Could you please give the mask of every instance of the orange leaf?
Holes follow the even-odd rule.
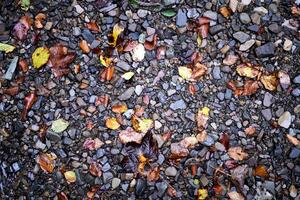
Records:
[[[269,172],[268,174],[266,167],[264,165],[260,165],[258,166],[257,166],[253,172],[254,177],[255,176],[258,176],[264,178],[268,178],[269,176]]]
[[[265,88],[271,91],[272,91],[276,90],[279,82],[278,83],[278,79],[276,75],[277,74],[273,74],[269,75],[263,75],[260,77],[260,81],[261,81]]]
[[[196,89],[194,85],[195,84],[189,84],[188,88],[189,92],[193,95],[195,95],[196,91]]]
[[[94,162],[90,164],[89,170],[92,175],[97,177],[101,177],[102,173],[102,168],[100,164]]]
[[[52,173],[55,166],[55,159],[57,158],[55,154],[53,153],[43,153],[39,155],[38,154],[37,161],[37,162],[40,166],[43,171],[50,173]]]
[[[108,118],[106,121],[106,127],[110,129],[115,130],[119,128],[120,126],[120,125],[117,120],[116,118]]]
[[[102,72],[100,76],[101,77],[101,81],[110,81],[112,78],[114,74],[115,68],[113,67],[106,67]]]
[[[156,33],[153,37],[153,41],[152,42],[146,41],[145,41],[144,45],[145,49],[149,50],[149,51],[153,50],[156,46],[158,37]]]
[[[126,104],[119,104],[121,105],[116,105],[112,106],[112,111],[119,114],[126,112],[128,108],[127,108]]]
[[[149,173],[147,175],[147,180],[151,182],[155,182],[155,181],[159,180],[160,176],[160,168],[158,167],[154,167],[156,168],[151,169]]]
[[[36,93],[34,92],[29,93],[25,98],[24,101],[24,108],[21,114],[21,119],[24,120],[26,119],[27,113],[31,108],[36,101],[37,99]]]
[[[296,137],[289,135],[291,134],[287,134],[286,136],[289,142],[290,142],[294,145],[296,146],[300,146],[300,139],[299,141]]]
[[[19,61],[18,65],[19,63],[19,69],[23,72],[27,72],[28,70],[28,64],[25,59],[21,58],[20,57]]]
[[[244,152],[242,148],[240,147],[232,147],[228,149],[228,155],[235,160],[243,160],[247,158],[248,156],[248,154]]]
[[[192,74],[192,78],[196,80],[200,78],[201,77],[206,74],[207,70],[207,68],[204,64],[196,63],[194,67],[193,66]]]
[[[3,93],[8,95],[13,96],[17,95],[19,92],[19,86],[14,86],[6,89],[4,89]]]
[[[219,10],[219,12],[224,16],[222,17],[229,18],[232,14],[232,12],[230,8],[226,7],[221,7]]]
[[[256,128],[252,126],[251,126],[245,129],[245,131],[246,135],[253,136],[256,132]]]
[[[100,28],[99,27],[95,21],[91,21],[87,23],[86,26],[87,28],[93,32],[98,33],[100,32]]]
[[[86,40],[81,40],[79,44],[80,47],[83,52],[84,53],[88,54],[90,52],[90,48]]]
[[[38,13],[35,17],[35,22],[34,20],[35,26],[36,28],[40,29],[44,27],[44,24],[43,26],[42,21],[46,19],[46,15],[42,13]]]

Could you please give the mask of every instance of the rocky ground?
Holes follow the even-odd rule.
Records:
[[[300,199],[300,55],[300,41],[299,28],[300,10],[295,0],[211,0],[195,1],[165,0],[159,1],[59,0],[32,0],[29,7],[23,4],[22,8],[18,1],[2,0],[0,4],[0,44],[11,44],[15,49],[0,53],[0,199],[234,199]],[[39,66],[34,62],[33,54],[39,46],[50,50],[50,57]]]

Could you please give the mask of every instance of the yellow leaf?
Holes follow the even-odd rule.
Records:
[[[202,43],[202,36],[199,32],[197,36],[197,41],[198,47],[201,47]]]
[[[206,189],[198,189],[198,200],[204,200],[208,197],[208,193]]]
[[[76,182],[76,175],[74,171],[67,171],[64,173],[65,179],[66,177],[67,182],[72,183]]]
[[[135,72],[126,72],[128,73],[124,73],[122,76],[123,79],[128,80],[129,80],[133,77],[134,73]]]
[[[16,47],[8,44],[2,43],[0,43],[0,51],[4,51],[6,53],[12,52],[15,48]]]
[[[120,126],[120,125],[117,120],[116,118],[108,118],[106,121],[106,127],[110,129],[115,130],[119,128]]]
[[[102,55],[100,55],[100,62],[103,66],[108,67],[109,67],[109,66],[111,62],[110,58],[106,57],[105,57]]]
[[[116,46],[117,40],[119,35],[124,31],[124,27],[120,26],[122,25],[116,24],[115,24],[113,28],[113,34],[112,32],[113,42],[112,42],[108,44],[114,47]]]
[[[50,54],[48,48],[44,47],[40,47],[36,49],[32,55],[32,59],[34,68],[38,69],[47,63],[50,56]]]
[[[126,104],[121,104],[119,105],[114,105],[112,106],[112,110],[113,112],[121,114],[122,113],[126,112],[127,110],[128,109]]]
[[[206,116],[209,116],[209,111],[211,110],[207,107],[204,107],[200,110],[199,108],[198,114],[202,114]]]
[[[184,66],[183,67],[179,67],[178,70],[179,74],[183,79],[187,80],[191,79],[192,75],[192,71],[191,69]]]
[[[266,89],[271,90],[269,91],[273,91],[277,89],[278,81],[277,76],[274,74],[270,74],[272,75],[262,75],[260,80]]]
[[[258,76],[259,72],[260,71],[252,66],[250,66],[246,64],[242,64],[238,66],[237,66],[236,70],[239,75],[242,76],[250,78],[254,78]]]
[[[153,124],[153,120],[149,119],[140,119],[134,116],[132,119],[132,124],[134,129],[139,132],[145,133],[149,132],[147,131],[152,128]]]

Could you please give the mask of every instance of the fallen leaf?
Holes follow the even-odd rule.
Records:
[[[224,145],[222,146],[224,146],[226,150],[228,150],[230,145],[230,139],[228,135],[229,134],[223,133],[222,134],[220,137],[220,143]]]
[[[86,40],[81,40],[79,44],[80,47],[83,52],[84,53],[88,54],[90,52],[90,48]]]
[[[143,60],[146,52],[145,51],[144,45],[143,45],[139,43],[137,46],[135,46],[131,52],[132,52],[132,57],[133,61],[134,61],[138,62]]]
[[[204,75],[205,75],[207,71],[207,67],[204,64],[196,63],[193,68],[192,76],[193,77],[191,78],[196,80],[200,78]]]
[[[187,67],[183,66],[178,68],[178,72],[181,77],[186,80],[190,80],[192,76],[192,69],[191,69]]]
[[[197,31],[199,35],[200,34],[202,38],[203,39],[204,39],[208,37],[209,28],[209,24],[204,24],[200,26]]]
[[[106,119],[106,122],[105,123],[107,128],[114,130],[118,129],[120,126],[120,125],[117,120],[117,119],[113,117],[111,118]]]
[[[189,153],[189,151],[184,144],[183,144],[179,142],[175,143],[172,143],[171,146],[170,151],[171,149],[171,156],[169,157],[174,158],[182,158],[186,157]]]
[[[198,129],[198,130],[202,130],[202,129],[206,128],[208,119],[209,119],[209,113],[210,109],[207,107],[203,107],[202,109],[199,109],[196,115],[196,121]]]
[[[163,59],[166,54],[166,47],[164,46],[159,46],[157,49],[156,53],[156,57],[158,60]]]
[[[167,190],[167,194],[171,197],[176,197],[177,196],[177,192],[176,192],[175,188],[169,185]]]
[[[296,7],[297,6],[292,6],[291,9],[291,13],[296,16],[300,16],[300,8]]]
[[[40,153],[42,154],[38,155],[36,160],[37,162],[40,166],[42,170],[48,173],[52,173],[55,166],[55,159],[58,157],[53,153]]]
[[[256,128],[253,126],[251,126],[245,129],[245,131],[246,135],[251,136],[253,136],[256,132]]]
[[[29,93],[25,98],[24,101],[24,106],[23,110],[21,114],[21,119],[24,120],[25,120],[28,112],[36,101],[37,99],[36,93],[34,92]]]
[[[205,130],[201,130],[200,133],[198,133],[196,137],[198,141],[198,142],[202,143],[206,141],[207,137],[207,132]]]
[[[21,0],[21,9],[25,11],[29,11],[28,10],[30,6],[30,0]]]
[[[126,104],[116,104],[118,105],[114,105],[112,106],[112,110],[115,114],[116,113],[120,114],[126,112],[127,110],[128,109]]]
[[[149,158],[145,157],[145,155],[141,153],[138,157],[138,161],[139,161],[138,165],[137,170],[141,175],[146,175],[145,171],[144,169],[146,164],[148,164],[149,160]]]
[[[36,28],[40,29],[44,27],[44,24],[43,26],[42,21],[46,19],[46,15],[43,13],[38,13],[35,17],[35,22],[34,20],[35,26]]]
[[[200,17],[198,21],[198,25],[201,25],[199,26],[206,24],[210,24],[211,19],[207,17],[202,16],[204,17]]]
[[[171,9],[166,9],[161,12],[162,15],[166,17],[172,17],[176,15],[176,14],[175,10],[170,8]]]
[[[112,37],[112,42],[109,42],[109,46],[110,45],[114,47],[116,46],[119,35],[124,31],[124,27],[120,26],[122,25],[116,24],[115,24],[113,28],[113,32],[112,35],[109,36]]]
[[[32,23],[32,19],[29,16],[25,15],[26,16],[22,16],[19,21],[14,27],[13,30],[13,34],[17,39],[22,41],[23,40],[26,38],[28,31],[31,27]]]
[[[15,48],[15,46],[3,43],[0,42],[0,51],[4,51],[5,53],[9,53],[13,51]]]
[[[3,93],[8,95],[13,96],[17,95],[19,92],[19,86],[14,86],[3,90]]]
[[[254,169],[253,174],[254,176],[258,176],[263,178],[267,178],[269,177],[269,173],[267,171],[266,167],[263,165],[259,165]]]
[[[68,125],[69,127],[69,122],[68,122],[65,120],[61,118],[59,119],[58,119],[52,122],[51,130],[57,133],[60,133],[67,129]]]
[[[228,149],[228,153],[229,157],[230,157],[235,160],[243,160],[247,158],[248,156],[248,154],[244,152],[242,148],[240,147],[232,147]]]
[[[125,43],[123,50],[125,52],[129,52],[133,50],[138,44],[138,42],[137,41],[129,40]]]
[[[68,199],[67,195],[63,192],[58,192],[57,195],[58,200],[68,200]]]
[[[230,200],[244,200],[245,198],[239,193],[235,191],[231,191],[233,192],[228,192],[228,197],[229,195]]]
[[[121,143],[126,144],[132,142],[139,144],[141,143],[143,138],[145,135],[146,134],[137,132],[133,129],[129,127],[127,129],[120,132],[119,135],[119,141],[120,139]]]
[[[259,88],[259,86],[258,81],[248,80],[247,79],[244,85],[244,86],[237,88],[233,82],[228,82],[227,86],[234,91],[235,96],[248,96],[255,94]]]
[[[103,55],[105,54],[101,53],[99,58],[100,60],[100,62],[103,66],[108,67],[109,67],[111,63],[111,59],[108,57],[107,57]]]
[[[270,74],[272,75],[262,75],[260,78],[260,80],[266,89],[272,91],[276,90],[278,85],[278,80],[276,75],[274,74]]]
[[[89,30],[93,32],[98,33],[100,32],[100,29],[96,22],[93,20],[89,22],[86,24],[86,26]]]
[[[299,141],[296,137],[289,135],[291,134],[287,134],[286,136],[289,142],[290,142],[294,145],[296,146],[300,146],[300,139]]]
[[[96,106],[103,105],[105,107],[109,106],[108,105],[109,100],[109,96],[107,95],[103,95],[99,97],[97,97],[95,104]]]
[[[104,143],[98,138],[93,139],[91,138],[87,138],[83,144],[83,146],[84,148],[92,151],[95,150],[99,149],[100,147],[104,145]]]
[[[147,174],[147,181],[151,182],[155,182],[155,181],[159,180],[160,176],[160,168],[158,167],[154,167],[154,168],[150,170]]]
[[[217,184],[216,183],[213,187],[213,189],[217,196],[218,194],[218,196],[222,195],[222,194],[224,190],[225,189],[221,186],[223,185]]]
[[[64,174],[64,176],[66,179],[68,183],[72,183],[76,182],[76,175],[74,171],[66,171]]]
[[[112,80],[115,70],[116,69],[112,66],[108,67],[107,67],[101,72],[100,77],[101,81],[108,81]]]
[[[100,188],[100,186],[98,185],[93,185],[89,191],[87,193],[87,200],[94,199],[94,197],[96,193]]]
[[[223,17],[228,18],[232,15],[232,13],[231,9],[225,6],[223,8],[222,6],[219,10],[219,11],[222,15]]]
[[[197,94],[196,93],[196,89],[194,85],[195,84],[189,84],[188,89],[189,92],[193,95]]]
[[[231,175],[232,179],[238,181],[238,184],[239,182],[240,186],[243,186],[244,185],[244,181],[246,177],[248,174],[248,166],[246,165],[241,165],[231,170]]]
[[[135,73],[133,72],[128,72],[124,73],[121,77],[126,80],[129,80],[133,77]]]
[[[199,48],[201,47],[202,43],[202,36],[199,32],[197,35],[197,44]]]
[[[23,72],[27,72],[29,68],[28,69],[28,64],[25,59],[21,58],[20,57],[18,65],[20,70]]]
[[[102,173],[102,166],[98,163],[93,162],[93,163],[90,164],[89,169],[90,173],[94,176],[99,177],[101,177]]]
[[[153,50],[156,46],[158,37],[156,33],[153,37],[153,38],[152,42],[146,41],[145,41],[144,45],[145,49],[149,50],[149,51]]]
[[[235,64],[239,58],[238,56],[232,55],[227,55],[225,59],[223,60],[223,64],[226,65],[230,66]]]
[[[135,131],[145,133],[147,133],[149,129],[151,129],[153,126],[153,120],[151,119],[141,119],[135,116],[134,115],[131,119],[132,125]]]
[[[205,189],[198,189],[198,200],[205,200],[208,196],[208,191]]]
[[[257,68],[259,67],[253,66],[249,63],[244,63],[239,65],[238,65],[236,69],[237,73],[241,76],[247,77],[250,78],[254,78],[258,76],[260,72],[261,71]]]
[[[38,69],[44,65],[48,62],[50,56],[50,52],[49,52],[48,48],[44,47],[40,47],[36,49],[32,55],[32,59],[33,65],[34,68]]]

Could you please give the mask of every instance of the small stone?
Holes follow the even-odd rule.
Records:
[[[136,182],[135,193],[137,196],[141,196],[144,192],[146,190],[147,184],[146,180],[142,178],[139,178]]]
[[[121,181],[119,178],[113,178],[112,181],[112,189],[115,189],[120,185]]]
[[[46,136],[48,140],[52,141],[53,142],[57,142],[61,140],[61,136],[57,133],[50,131],[48,132],[47,132]]]
[[[74,27],[73,30],[73,35],[76,36],[77,36],[81,35],[81,29],[78,27]]]
[[[187,18],[186,14],[183,9],[179,9],[177,13],[176,20],[176,26],[179,27],[185,27],[187,22]]]
[[[211,27],[210,27],[209,31],[211,35],[214,35],[224,30],[225,29],[224,26],[220,25],[216,25]]]
[[[20,170],[20,167],[18,163],[16,162],[12,164],[12,169],[13,167],[14,172],[16,172]]]
[[[14,73],[16,69],[19,57],[17,56],[15,56],[11,62],[4,76],[4,78],[8,80],[12,80]]]
[[[243,44],[241,45],[240,46],[239,50],[242,51],[246,51],[252,47],[255,43],[255,41],[256,40],[252,39],[247,41]]]
[[[52,26],[53,26],[53,22],[47,22],[44,27],[45,30],[51,30]]]
[[[154,125],[154,127],[156,130],[161,128],[162,126],[162,125],[159,121],[155,120]]]
[[[213,68],[213,78],[217,80],[221,79],[221,72],[220,67],[217,66]]]
[[[137,95],[138,96],[141,94],[144,88],[143,86],[139,85],[138,84],[135,88],[135,92]]]
[[[204,12],[203,16],[206,17],[210,18],[211,19],[216,21],[217,19],[217,13],[209,10],[209,11]]]
[[[275,33],[279,33],[281,31],[281,27],[277,25],[279,24],[276,23],[272,23],[272,24],[268,26],[270,27],[268,27],[271,32]]]
[[[154,28],[148,27],[146,29],[147,35],[153,35],[154,34],[156,30]]]
[[[36,148],[39,149],[44,150],[46,148],[46,144],[43,143],[39,140],[38,140],[35,145]]]
[[[74,6],[76,11],[78,14],[82,14],[84,11],[84,10],[80,5],[76,5]]]
[[[160,182],[156,184],[156,187],[158,191],[158,195],[159,197],[163,197],[164,194],[168,187],[168,184],[165,182]]]
[[[246,13],[241,13],[239,19],[240,17],[240,21],[244,24],[247,24],[251,22],[251,20],[248,14]]]
[[[268,121],[272,119],[272,116],[271,109],[265,109],[261,111],[262,114],[264,118]]]
[[[117,62],[116,66],[121,69],[125,71],[129,71],[131,67],[127,62],[120,60],[121,61]]]
[[[239,3],[238,0],[230,0],[229,5],[230,9],[234,12],[236,12],[237,8]]]
[[[131,87],[129,88],[122,94],[117,98],[120,100],[126,100],[130,99],[130,97],[134,94],[135,90],[135,87]]]
[[[251,2],[251,0],[242,0],[241,3],[241,4],[246,6],[250,4]]]
[[[199,13],[198,13],[196,8],[190,8],[189,10],[188,8],[187,17],[193,19],[197,19],[199,17]]]
[[[132,57],[133,61],[142,61],[144,58],[145,54],[145,50],[144,45],[140,44],[139,44],[133,49],[132,53]]]
[[[294,159],[299,157],[300,155],[300,149],[299,148],[293,147],[289,155],[290,158]]]
[[[243,43],[250,39],[250,36],[247,34],[241,31],[235,33],[234,32],[233,37],[241,43]]]
[[[80,97],[79,96],[76,100],[76,104],[77,103],[79,107],[82,107],[87,105],[85,101]]]
[[[177,172],[177,169],[174,167],[167,167],[165,171],[166,176],[176,176]]]
[[[300,95],[300,88],[296,88],[292,90],[292,95],[296,97],[299,97]]]
[[[268,14],[268,10],[265,8],[261,6],[262,7],[258,7],[254,8],[254,12],[255,12],[261,15],[265,15]]]
[[[205,187],[209,184],[209,181],[206,176],[201,176],[200,180],[201,184]]]
[[[89,29],[85,29],[82,31],[82,35],[85,40],[90,44],[92,44],[95,39],[94,35],[91,33]]]
[[[291,40],[287,39],[285,39],[285,41],[283,45],[283,49],[286,51],[290,51],[292,49],[293,43]]]
[[[108,183],[108,181],[109,181],[113,178],[113,174],[110,172],[107,172],[103,173],[103,181],[104,183]]]
[[[257,56],[257,57],[262,58],[274,56],[275,52],[275,48],[273,43],[272,42],[268,42],[270,43],[267,43],[261,46],[256,48],[255,51],[255,52]]]
[[[148,12],[148,11],[143,9],[139,9],[137,13],[137,15],[141,18],[145,18],[147,16]]]
[[[293,82],[296,84],[300,84],[300,75],[299,75],[297,76],[293,79]]]
[[[186,108],[186,104],[185,104],[184,100],[181,99],[171,104],[170,107],[172,110],[185,109]]]
[[[268,92],[266,92],[264,96],[263,103],[264,106],[269,107],[272,103],[272,101],[273,95]]]
[[[288,127],[290,126],[292,121],[292,117],[290,113],[290,112],[287,111],[285,112],[280,116],[278,120],[278,124],[282,127],[286,128],[290,128]]]

